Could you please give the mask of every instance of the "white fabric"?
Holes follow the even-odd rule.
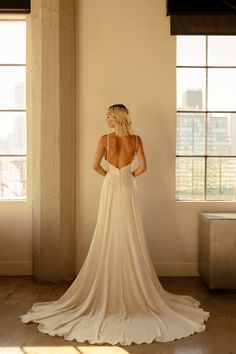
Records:
[[[196,332],[200,332],[205,330],[204,320],[208,319],[209,313],[199,307],[200,303],[191,296],[174,294],[164,290],[159,281],[150,257],[143,228],[139,195],[135,179],[132,174],[131,163],[120,169],[108,163],[108,172],[104,178],[100,198],[97,222],[87,257],[77,277],[62,297],[56,301],[35,303],[27,313],[20,316],[22,323],[37,322],[39,331],[51,335],[63,336],[67,340],[87,341],[91,344],[102,343],[129,345],[133,342],[137,343],[166,342],[185,337]]]

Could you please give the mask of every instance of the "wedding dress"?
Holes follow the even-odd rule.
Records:
[[[25,314],[20,316],[21,322],[26,323],[33,322],[38,323],[38,331],[54,336],[61,336],[68,340],[75,340],[79,342],[87,341],[91,344],[101,344],[105,343],[127,345],[134,343],[168,342],[205,330],[204,321],[208,319],[210,313],[199,308],[200,302],[191,296],[173,294],[163,289],[155,271],[146,242],[142,220],[140,200],[135,178],[132,173],[132,162],[121,168],[116,167],[107,160],[108,171],[103,181],[99,203],[97,221],[88,254],[80,271],[68,290],[56,301],[34,303],[31,309]]]

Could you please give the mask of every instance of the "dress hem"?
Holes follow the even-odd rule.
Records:
[[[128,346],[134,344],[150,344],[154,342],[170,342],[184,338],[185,338],[196,333],[204,332],[206,327],[204,323],[208,320],[210,316],[210,312],[206,312],[206,315],[201,322],[198,327],[189,332],[184,335],[178,336],[168,340],[161,340],[161,337],[154,337],[150,340],[132,341],[125,343],[118,341],[113,342],[108,340],[102,341],[91,340],[87,339],[77,341],[76,337],[72,338],[68,336],[55,333],[49,331],[45,329],[40,328],[40,324],[37,326],[40,333],[47,334],[51,336],[56,336],[61,337],[68,341],[72,341],[74,340],[78,343],[86,343],[93,345],[102,345],[106,344],[115,345]],[[28,322],[21,322],[26,323],[32,322],[36,324],[40,322],[33,320],[32,320]]]

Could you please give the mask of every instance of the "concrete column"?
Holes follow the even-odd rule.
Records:
[[[29,21],[29,39],[30,63],[29,67],[30,103],[29,115],[31,120],[32,130],[32,150],[33,162],[32,166],[33,230],[33,276],[38,280],[58,282],[67,279],[72,279],[75,274],[75,140],[75,65],[74,0],[32,0],[32,10]]]

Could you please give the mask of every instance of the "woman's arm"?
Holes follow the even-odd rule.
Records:
[[[107,172],[107,171],[102,168],[101,164],[100,164],[106,150],[106,135],[102,135],[104,136],[101,136],[98,142],[97,148],[94,159],[93,166],[94,170],[103,176],[105,176]]]
[[[140,137],[138,135],[138,146],[137,153],[139,164],[139,165],[132,173],[134,177],[136,177],[143,173],[147,169],[147,165],[145,155],[142,141]]]

